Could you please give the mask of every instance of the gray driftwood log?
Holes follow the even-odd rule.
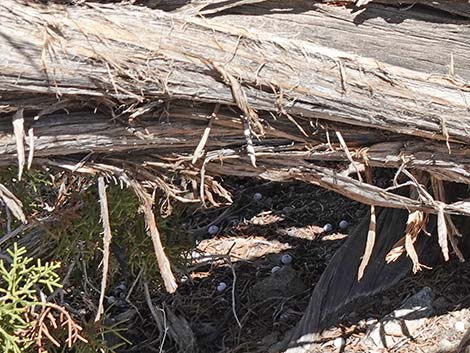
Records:
[[[245,0],[237,1],[163,1],[154,7],[76,1],[80,6],[13,0],[1,0],[0,10],[0,165],[24,164],[28,154],[33,163],[51,165],[80,172],[120,173],[135,170],[137,180],[147,180],[183,201],[182,191],[169,186],[165,175],[174,173],[210,187],[201,189],[201,201],[211,197],[210,188],[221,196],[229,197],[213,178],[216,174],[257,177],[278,181],[301,180],[330,189],[369,205],[432,213],[470,215],[470,201],[460,196],[447,201],[423,194],[413,174],[425,174],[436,180],[470,184],[470,13],[467,1],[405,1],[381,0],[356,9],[350,1],[337,2]],[[356,177],[372,168],[393,168],[407,174],[419,195],[416,199]],[[295,339],[309,325],[296,329]]]
[[[470,124],[468,105],[470,98],[468,82],[470,28],[466,21],[440,12],[427,13],[415,8],[406,10],[371,4],[361,12],[328,4],[295,2],[287,7],[279,2],[265,1],[249,6],[233,7],[234,13],[218,13],[210,18],[195,16],[194,11],[205,11],[196,3],[168,12],[133,6],[86,4],[82,7],[23,5],[19,1],[5,0],[0,7],[1,28],[0,45],[3,55],[0,61],[0,108],[3,113],[2,162],[6,163],[14,157],[16,146],[9,129],[9,117],[19,107],[25,108],[26,130],[33,127],[34,154],[51,156],[75,154],[79,152],[115,153],[157,150],[159,155],[190,155],[206,125],[206,121],[216,103],[227,107],[218,118],[207,142],[207,149],[217,151],[229,147],[238,155],[245,143],[240,116],[245,106],[252,132],[261,138],[254,143],[259,167],[250,173],[276,179],[269,170],[306,174],[289,167],[284,163],[293,156],[304,164],[324,159],[349,161],[342,145],[338,143],[336,132],[340,132],[354,159],[359,163],[369,160],[372,166],[408,167],[428,170],[439,178],[463,182],[469,181],[468,152]],[[364,191],[339,187],[333,177],[321,184],[366,203],[388,205],[379,201],[378,190]],[[262,152],[273,152],[277,163],[262,164]],[[448,208],[448,212],[469,213],[465,203]],[[403,207],[414,203],[402,200],[388,203],[389,207]],[[424,210],[430,207],[416,201]],[[346,175],[347,183],[355,183]]]

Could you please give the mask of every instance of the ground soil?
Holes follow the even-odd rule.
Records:
[[[150,351],[173,352],[184,351],[242,353],[268,352],[269,347],[283,338],[286,333],[296,325],[307,305],[311,291],[333,254],[367,211],[365,206],[314,186],[298,183],[284,184],[234,180],[226,180],[234,195],[233,206],[191,210],[185,220],[185,231],[192,235],[197,245],[187,254],[189,267],[177,269],[181,284],[175,295],[162,294],[152,298],[156,307],[166,310],[184,322],[184,329],[171,333],[171,326],[167,335],[156,329],[151,317],[145,320],[145,324],[132,328],[128,333],[134,340],[138,337],[141,342],[130,351]],[[398,307],[404,300],[424,287],[431,287],[434,297],[435,315],[428,318],[417,337],[404,337],[393,347],[376,352],[437,352],[456,344],[464,334],[457,321],[468,327],[467,309],[470,305],[469,266],[465,263],[461,264],[453,257],[450,261],[408,277],[398,285],[377,296],[366,298],[349,308],[338,324],[325,331],[325,339],[317,346],[319,352],[374,352],[362,340],[371,319],[380,319]],[[206,228],[212,224],[218,227],[217,235],[209,235]],[[286,265],[281,262],[284,254],[291,255],[292,263]],[[178,342],[177,335],[190,337],[185,346]],[[350,226],[343,230],[338,227],[341,220],[346,220]],[[332,225],[332,231],[325,232],[323,227],[328,223]],[[334,344],[340,342],[337,337],[342,337],[345,344],[340,347]]]

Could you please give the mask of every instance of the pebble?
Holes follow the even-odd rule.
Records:
[[[336,348],[342,348],[345,344],[345,339],[342,337],[337,337],[334,341],[334,343],[333,343]]]
[[[224,282],[220,282],[217,287],[217,290],[219,293],[224,291],[227,287],[227,284]]]
[[[333,226],[329,223],[325,224],[323,227],[323,231],[326,232],[331,232],[333,230]]]
[[[461,321],[457,321],[456,323],[455,321],[454,327],[457,331],[462,332],[466,331],[465,330],[465,323]]]
[[[453,344],[447,339],[442,339],[439,345],[439,348],[444,351],[448,351],[452,349],[453,348]]]
[[[279,271],[281,268],[280,266],[275,266],[271,269],[271,273],[275,273]]]
[[[262,198],[262,194],[258,192],[253,195],[253,200],[256,201],[260,201]]]
[[[208,229],[208,233],[211,235],[216,235],[218,233],[219,229],[220,228],[216,225],[211,225]]]
[[[339,228],[343,230],[346,230],[349,226],[349,225],[348,221],[344,220],[341,220],[339,223]]]
[[[293,257],[289,254],[285,254],[281,256],[281,261],[284,265],[288,265],[292,263],[293,259]]]

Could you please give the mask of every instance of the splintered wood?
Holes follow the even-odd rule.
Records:
[[[84,2],[79,6],[5,0],[0,5],[0,165],[18,165],[20,179],[25,165],[45,164],[84,173],[107,173],[119,178],[123,172],[133,176],[133,189],[141,196],[142,208],[168,291],[175,291],[176,284],[160,240],[153,210],[152,191],[158,188],[180,201],[220,204],[219,199],[231,200],[230,193],[213,178],[222,175],[263,178],[274,181],[299,180],[324,187],[371,206],[373,216],[376,206],[409,210],[409,227],[391,257],[406,251],[418,269],[420,264],[413,251],[416,234],[427,214],[437,214],[440,246],[448,258],[447,240],[457,253],[450,214],[470,215],[469,198],[445,200],[441,196],[425,197],[420,185],[411,176],[410,171],[430,174],[434,180],[470,184],[470,116],[467,111],[470,100],[470,55],[470,27],[461,19],[470,17],[462,2],[418,2],[435,9],[431,14],[413,6],[403,12],[399,7],[379,5],[397,2],[386,0],[371,3],[366,0],[356,1],[359,13],[346,6],[354,1],[294,4],[295,11],[281,11],[270,1],[189,1],[167,12],[167,2],[155,9],[131,5]],[[402,184],[386,188],[360,176],[368,168],[393,168],[403,176]],[[25,221],[20,202],[7,190],[0,190],[3,201],[17,218]],[[376,237],[371,218],[366,255],[360,270],[362,275]],[[419,189],[422,197],[413,198],[399,192],[405,188]],[[200,190],[188,197],[190,186]],[[30,154],[26,162],[25,141]]]

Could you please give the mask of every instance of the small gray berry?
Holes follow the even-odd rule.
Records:
[[[339,223],[339,228],[343,230],[346,230],[349,226],[349,225],[348,221],[344,220],[341,220]]]
[[[256,201],[260,201],[262,198],[262,194],[258,192],[253,195],[253,200]]]
[[[219,229],[220,228],[216,225],[211,225],[208,229],[208,233],[211,235],[216,235],[218,233]]]
[[[333,230],[333,226],[329,223],[325,224],[323,227],[323,231],[326,232],[331,232]]]
[[[281,256],[281,261],[284,265],[288,265],[292,263],[293,259],[293,257],[289,254],[285,254]]]
[[[279,266],[275,266],[271,269],[271,273],[275,273],[281,270],[281,267]]]
[[[219,293],[224,291],[227,287],[227,284],[224,282],[220,282],[217,287],[217,290]]]

